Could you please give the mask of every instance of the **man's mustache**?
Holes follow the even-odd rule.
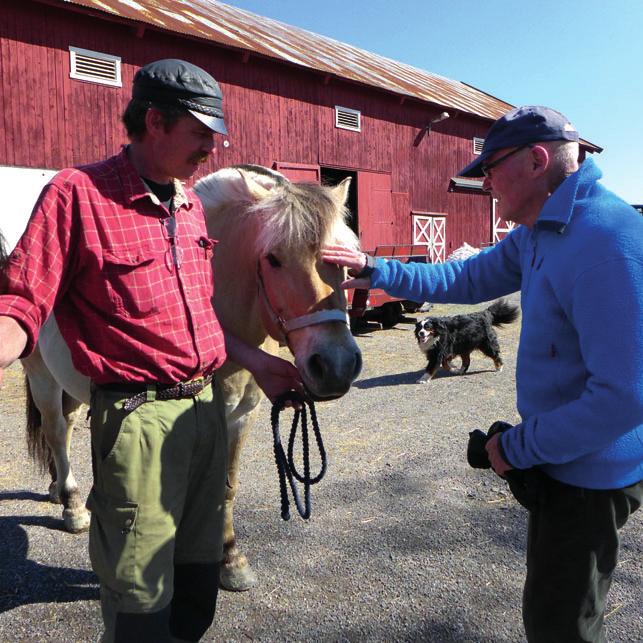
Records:
[[[198,164],[202,164],[208,161],[209,155],[208,153],[200,153],[190,157],[190,161]]]

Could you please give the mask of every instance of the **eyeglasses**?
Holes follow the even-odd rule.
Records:
[[[496,167],[508,158],[520,151],[526,148],[530,148],[533,146],[530,144],[526,144],[516,148],[492,162],[488,163],[483,163],[480,168],[482,172],[485,177],[489,177],[492,169]]]

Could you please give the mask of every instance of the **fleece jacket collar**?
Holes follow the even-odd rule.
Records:
[[[590,157],[583,162],[579,169],[573,174],[566,178],[545,203],[537,220],[534,227],[540,229],[556,231],[562,234],[571,218],[576,201],[584,197],[597,180],[601,178],[602,172]]]

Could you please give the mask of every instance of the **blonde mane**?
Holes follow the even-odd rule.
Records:
[[[343,243],[357,248],[358,240],[347,224],[348,213],[335,188],[314,183],[292,183],[280,174],[263,166],[241,165],[222,169],[198,181],[194,188],[203,203],[207,217],[225,217],[230,220],[225,225],[243,225],[250,217],[259,223],[256,241],[256,252],[266,254],[277,246],[290,251],[317,249],[327,243]]]

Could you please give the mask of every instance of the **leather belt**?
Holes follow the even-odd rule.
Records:
[[[148,401],[159,400],[182,399],[192,397],[199,394],[208,386],[213,382],[213,374],[209,374],[203,377],[196,378],[187,382],[180,382],[176,384],[169,385],[157,384],[149,385],[145,384],[123,383],[119,383],[100,385],[97,387],[111,390],[126,391],[139,390],[136,394],[125,399],[123,403],[123,409],[129,412],[134,410]],[[151,388],[155,389],[155,395],[148,399],[148,390]]]

